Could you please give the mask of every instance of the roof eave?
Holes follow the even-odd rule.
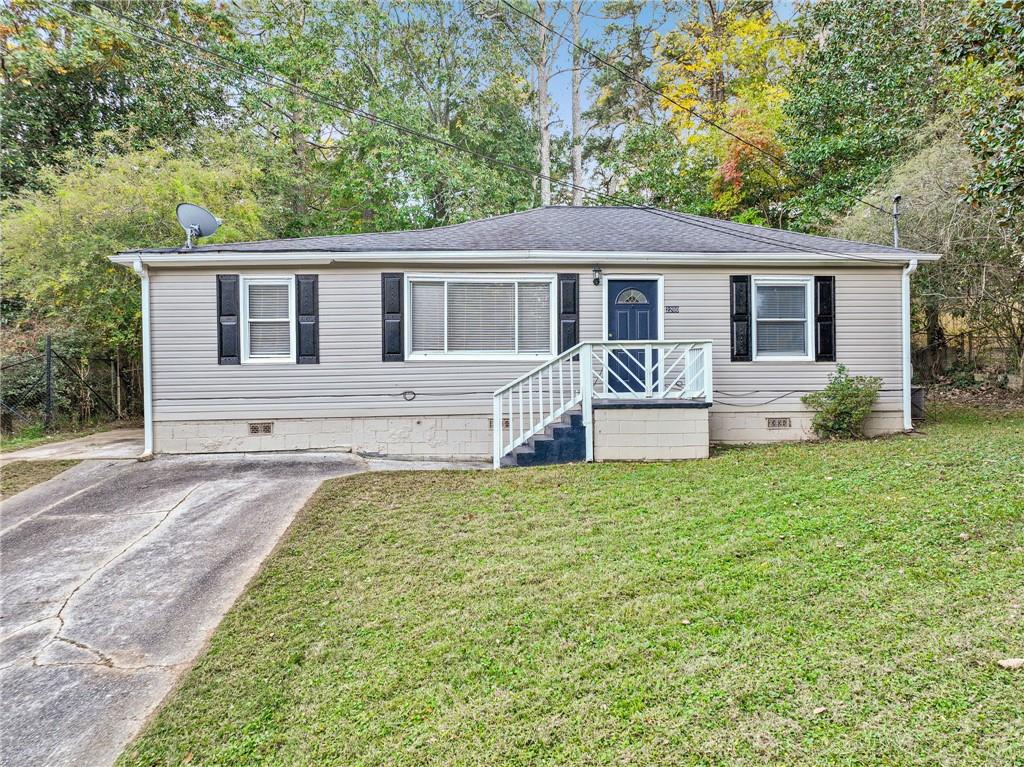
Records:
[[[561,264],[578,263],[592,265],[622,264],[639,265],[828,265],[843,264],[868,266],[875,265],[902,265],[912,261],[938,261],[941,254],[906,252],[870,252],[849,254],[799,251],[771,253],[738,252],[734,253],[642,252],[528,250],[440,251],[382,251],[327,251],[255,252],[216,251],[188,252],[124,252],[110,257],[111,262],[129,267],[137,261],[154,266],[186,266],[195,267],[228,265],[247,266],[282,266],[292,264],[325,265],[336,263],[348,263],[515,264]]]

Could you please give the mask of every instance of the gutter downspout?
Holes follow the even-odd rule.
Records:
[[[910,286],[911,275],[915,273],[918,267],[918,259],[911,259],[902,272],[902,287],[901,316],[903,328],[902,398],[903,412],[903,429],[908,432],[913,430],[911,402],[912,365],[911,346],[911,309]]]
[[[133,269],[141,279],[142,338],[143,385],[144,407],[144,451],[139,460],[150,460],[153,456],[153,420],[152,397],[151,347],[150,316],[150,284],[148,267],[143,264],[140,258],[136,258],[133,264]]]

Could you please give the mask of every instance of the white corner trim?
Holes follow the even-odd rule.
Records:
[[[904,431],[913,431],[911,394],[913,369],[912,365],[911,330],[911,300],[910,285],[911,275],[915,273],[918,267],[918,259],[912,259],[902,271],[901,300],[901,308],[903,357],[902,364],[902,402]]]
[[[153,406],[151,334],[150,305],[150,279],[148,269],[141,258],[136,258],[131,266],[140,278],[141,302],[143,385],[144,411],[144,445],[143,458],[151,457],[153,453]]]

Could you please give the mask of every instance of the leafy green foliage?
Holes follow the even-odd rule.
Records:
[[[97,347],[138,352],[140,305],[138,279],[130,270],[110,263],[107,256],[132,248],[181,245],[183,234],[175,219],[175,207],[183,198],[208,207],[224,219],[224,224],[208,242],[256,239],[274,234],[281,215],[275,200],[263,197],[261,171],[243,148],[230,137],[215,136],[187,150],[160,147],[144,150],[129,150],[115,137],[102,137],[118,146],[118,150],[95,158],[88,149],[64,157],[67,172],[44,171],[40,178],[44,189],[24,191],[3,205],[5,300],[15,295],[32,308],[31,317],[72,326]]]
[[[132,134],[135,149],[155,138],[177,142],[189,136],[197,125],[219,122],[228,114],[228,91],[234,78],[220,70],[198,65],[186,56],[168,54],[162,47],[138,39],[133,33],[153,37],[151,32],[127,24],[90,3],[73,3],[73,11],[95,18],[92,22],[53,4],[32,0],[13,0],[0,6],[0,36],[3,64],[0,70],[4,92],[0,137],[1,196],[11,194],[34,181],[39,168],[61,163],[64,150],[90,145],[94,135],[111,130]],[[172,34],[208,44],[231,35],[234,28],[214,4],[189,0],[106,0],[101,5]]]
[[[712,211],[718,216],[783,226],[787,224],[783,203],[791,194],[792,180],[788,178],[783,147],[778,135],[784,119],[783,105],[789,97],[788,82],[793,64],[801,56],[804,44],[793,35],[789,24],[777,21],[770,2],[731,3],[723,2],[687,2],[676,27],[660,38],[657,47],[662,104],[669,112],[669,122],[694,157],[707,158],[714,169],[707,175],[705,196],[710,198]]]
[[[889,169],[892,163],[904,155],[911,137],[943,109],[941,46],[950,39],[958,21],[958,3],[953,0],[923,0],[914,3],[885,0],[824,0],[807,6],[798,18],[798,32],[807,45],[805,54],[791,81],[791,97],[784,106],[789,119],[783,131],[790,159],[805,184],[791,204],[799,228],[810,229],[826,226],[832,216],[849,208],[852,201],[847,193],[859,193]]]
[[[804,395],[800,400],[816,411],[811,424],[813,429],[820,438],[854,438],[863,436],[863,426],[881,389],[881,379],[877,377],[850,376],[845,365],[839,364],[824,390]]]
[[[964,199],[963,191],[973,180],[977,161],[954,122],[947,117],[921,131],[912,154],[897,164],[865,198],[866,202],[884,209],[895,193],[902,193],[904,200],[901,219],[901,244],[912,249],[944,254],[939,262],[922,264],[914,281],[915,328],[925,333],[924,364],[914,370],[928,379],[952,371],[944,369],[948,362],[943,321],[956,332],[970,332],[979,337],[992,339],[1009,353],[1011,365],[1024,357],[1024,275],[1012,232],[1001,224],[999,201],[986,198],[970,203]],[[891,219],[877,210],[858,203],[837,225],[833,233],[844,238],[884,244],[891,240]]]
[[[967,188],[969,199],[976,202],[987,201],[997,206],[1001,222],[1013,231],[1018,240],[1017,250],[1024,257],[1024,246],[1019,243],[1024,237],[1024,4],[1016,0],[972,0],[964,17],[962,31],[949,54],[955,66],[950,75],[961,106],[967,144],[980,161],[978,171]]]

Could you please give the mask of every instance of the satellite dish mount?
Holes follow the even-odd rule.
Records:
[[[185,249],[192,249],[194,238],[211,236],[219,227],[221,222],[208,211],[197,205],[186,203],[182,203],[177,206],[176,213],[177,220],[185,231],[186,237]]]

